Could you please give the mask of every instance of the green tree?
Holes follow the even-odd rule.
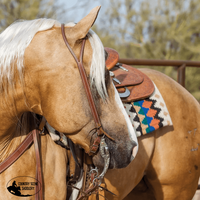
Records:
[[[67,1],[62,3],[57,0],[0,0],[0,31],[4,30],[5,28],[15,21],[21,19],[30,20],[38,18],[52,18],[66,23],[67,22],[75,19],[77,15],[76,16],[76,12],[85,11],[87,10],[86,15],[88,11],[87,8],[90,3],[92,3],[92,0],[83,0],[79,1],[77,0],[72,2],[74,3]]]
[[[21,19],[31,20],[32,19],[45,17],[50,18],[55,18],[63,14],[64,10],[61,6],[62,5],[57,5],[55,0],[5,0],[1,0],[0,3],[0,31],[4,30],[5,28],[15,21]]]
[[[104,27],[99,26],[95,27],[96,30],[99,34],[105,46],[109,46],[118,50],[120,57],[128,58],[155,59],[168,59],[175,60],[173,59],[188,60],[200,60],[200,25],[199,21],[200,15],[200,0],[189,0],[185,1],[173,0],[155,0],[151,1],[145,0],[138,1],[128,0],[109,0],[110,4],[105,14],[106,18],[102,19]],[[187,68],[186,73],[186,88],[200,101],[200,68]],[[157,67],[157,69],[176,79],[176,72],[174,68]]]

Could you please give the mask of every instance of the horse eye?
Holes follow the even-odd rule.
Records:
[[[107,60],[108,56],[108,54],[106,50],[105,51],[105,60]]]

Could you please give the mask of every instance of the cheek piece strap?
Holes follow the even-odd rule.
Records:
[[[97,135],[93,143],[90,147],[90,149],[87,153],[90,155],[91,155],[95,154],[99,147],[99,145],[101,141],[102,136],[106,136],[110,139],[114,141],[115,140],[111,137],[103,130],[100,120],[94,101],[91,91],[89,83],[87,79],[87,77],[83,64],[83,56],[86,39],[84,37],[82,44],[80,53],[80,57],[79,61],[78,59],[70,46],[68,42],[66,37],[65,32],[64,24],[61,25],[61,30],[63,38],[64,41],[70,52],[74,58],[77,64],[80,74],[82,81],[86,94],[93,117],[95,124],[95,128]]]

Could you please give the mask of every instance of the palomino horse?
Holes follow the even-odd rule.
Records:
[[[66,190],[67,184],[66,182],[68,157],[65,149],[54,143],[50,137],[46,132],[41,135],[41,151],[42,165],[44,185],[44,199],[66,199],[67,192]],[[20,195],[26,194],[28,191],[30,196],[35,194],[35,187],[30,188],[31,186],[31,182],[36,182],[35,178],[36,174],[36,163],[34,146],[32,145],[21,157],[0,175],[0,189],[1,195],[0,199],[14,199],[21,198],[19,196]],[[16,137],[13,137],[10,143],[5,144],[5,150],[10,149],[11,152],[17,148],[19,144],[23,141],[29,131],[33,130],[36,126],[37,120],[34,114],[29,112],[23,114],[20,121],[18,123],[16,129],[13,133]],[[16,191],[8,191],[7,188],[12,184],[15,179],[18,188],[20,186],[20,190],[18,190],[18,197]],[[28,183],[28,185],[22,185],[18,185],[19,182]],[[33,196],[31,196],[27,199],[33,199]],[[2,149],[1,154],[5,153]]]
[[[44,116],[48,122],[52,127],[68,136],[74,143],[82,146],[85,151],[93,155],[93,161],[96,166],[103,167],[103,159],[99,152],[91,151],[91,146],[96,148],[96,144],[100,144],[100,138],[104,137],[105,141],[110,152],[110,168],[117,168],[126,167],[137,153],[137,139],[133,128],[129,120],[125,110],[113,85],[108,72],[105,66],[105,57],[103,45],[97,35],[93,32],[89,30],[95,21],[99,11],[100,7],[95,7],[88,15],[75,25],[70,24],[64,27],[61,35],[61,27],[59,22],[49,19],[39,19],[31,21],[21,21],[13,24],[6,29],[0,36],[0,104],[1,109],[0,114],[1,123],[0,136],[0,162],[2,163],[17,147],[24,137],[16,131],[17,123],[24,112],[32,112]],[[15,177],[16,173],[22,176],[26,176],[29,170],[36,169],[29,161],[29,166],[25,166],[32,153],[24,153],[24,159],[21,157],[17,160],[15,169],[3,171],[0,176],[1,184],[1,198],[6,199],[13,198],[8,196],[2,197],[5,193],[5,183]],[[47,176],[44,177],[44,196],[51,200],[52,187],[56,187],[57,182],[53,182],[51,186],[47,189],[52,180],[50,173],[60,169],[55,167],[46,172]],[[88,89],[86,94],[84,87],[88,83],[81,80],[78,68],[84,66],[87,77],[89,77],[91,91]],[[50,162],[55,162],[55,159],[48,157],[48,167],[52,168]],[[69,47],[67,48],[63,38],[65,34],[68,42]],[[73,57],[80,57],[80,62],[77,63]],[[46,162],[42,162],[42,167],[47,170]],[[92,91],[94,99],[87,95]],[[14,180],[12,184],[15,188],[16,184]],[[52,147],[52,154],[56,150]],[[74,53],[70,52],[69,48],[71,48]],[[58,200],[63,198],[57,196]],[[67,168],[63,165],[64,170]]]
[[[105,191],[106,198],[110,200],[115,199],[119,199],[130,200],[134,199],[141,200],[173,200],[177,199],[186,200],[191,200],[197,188],[199,176],[200,176],[200,152],[199,148],[200,142],[200,108],[199,104],[193,96],[189,92],[176,82],[162,73],[148,69],[141,69],[141,71],[150,77],[157,86],[165,101],[173,123],[173,126],[169,126],[163,127],[149,134],[138,138],[139,144],[139,149],[136,158],[125,169],[116,169],[108,170],[104,179],[107,189],[116,194],[116,197]]]

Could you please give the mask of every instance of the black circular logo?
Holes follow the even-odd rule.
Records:
[[[41,188],[41,185],[39,181],[34,178],[27,176],[20,176],[12,179],[8,182],[6,186],[8,191],[13,195],[19,196],[22,197],[32,196],[39,192]]]

